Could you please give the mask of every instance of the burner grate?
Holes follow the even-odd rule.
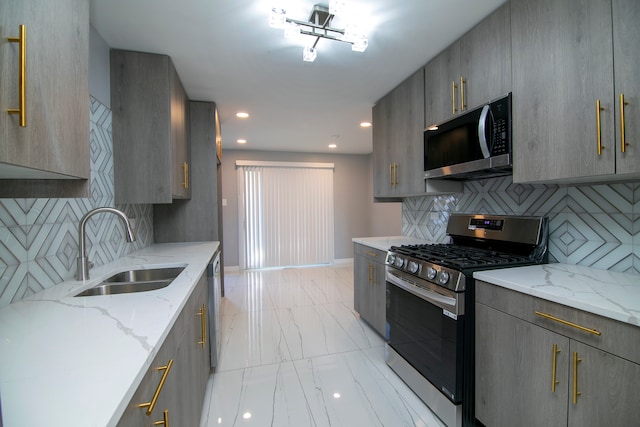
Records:
[[[396,252],[404,254],[421,260],[455,269],[499,265],[507,265],[531,262],[531,257],[486,249],[450,244],[433,244],[431,245],[409,245],[393,248]]]

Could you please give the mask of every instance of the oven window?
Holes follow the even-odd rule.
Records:
[[[462,394],[463,364],[462,366],[464,316],[460,316],[455,320],[445,315],[442,309],[410,293],[387,282],[387,306],[386,311],[387,333],[387,340],[390,346],[428,380],[456,404],[462,402]]]

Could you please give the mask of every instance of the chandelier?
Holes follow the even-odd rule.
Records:
[[[364,52],[368,46],[368,39],[355,24],[349,23],[343,28],[332,27],[332,22],[335,16],[345,17],[347,7],[346,0],[330,0],[328,6],[321,4],[314,5],[307,21],[302,21],[287,17],[285,9],[278,7],[272,7],[269,22],[270,27],[284,29],[284,35],[288,38],[296,38],[303,34],[315,38],[314,43],[303,48],[303,61],[313,62],[317,56],[316,46],[321,38],[343,42],[351,44],[353,51]]]

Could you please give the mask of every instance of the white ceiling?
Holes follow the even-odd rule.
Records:
[[[361,26],[369,36],[369,47],[364,53],[352,52],[349,44],[321,39],[318,45],[318,56],[314,63],[302,62],[302,48],[310,38],[303,35],[304,41],[292,41],[283,37],[282,31],[268,27],[268,17],[275,0],[91,0],[91,23],[110,47],[171,55],[190,100],[216,101],[219,110],[224,148],[306,152],[368,153],[372,151],[371,129],[359,128],[360,121],[371,121],[371,108],[376,101],[504,2],[506,0],[350,0],[366,21]],[[288,17],[306,21],[315,3],[328,4],[328,0],[290,0],[282,2]],[[243,121],[234,114],[242,109],[252,115]],[[244,146],[235,142],[240,138],[248,140]],[[332,141],[339,146],[334,150],[327,148]]]

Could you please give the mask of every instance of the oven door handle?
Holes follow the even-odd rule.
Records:
[[[419,288],[406,283],[402,278],[392,272],[388,271],[386,280],[392,284],[418,297],[439,307],[449,311],[457,315],[457,302],[456,298],[443,295],[421,287]]]

